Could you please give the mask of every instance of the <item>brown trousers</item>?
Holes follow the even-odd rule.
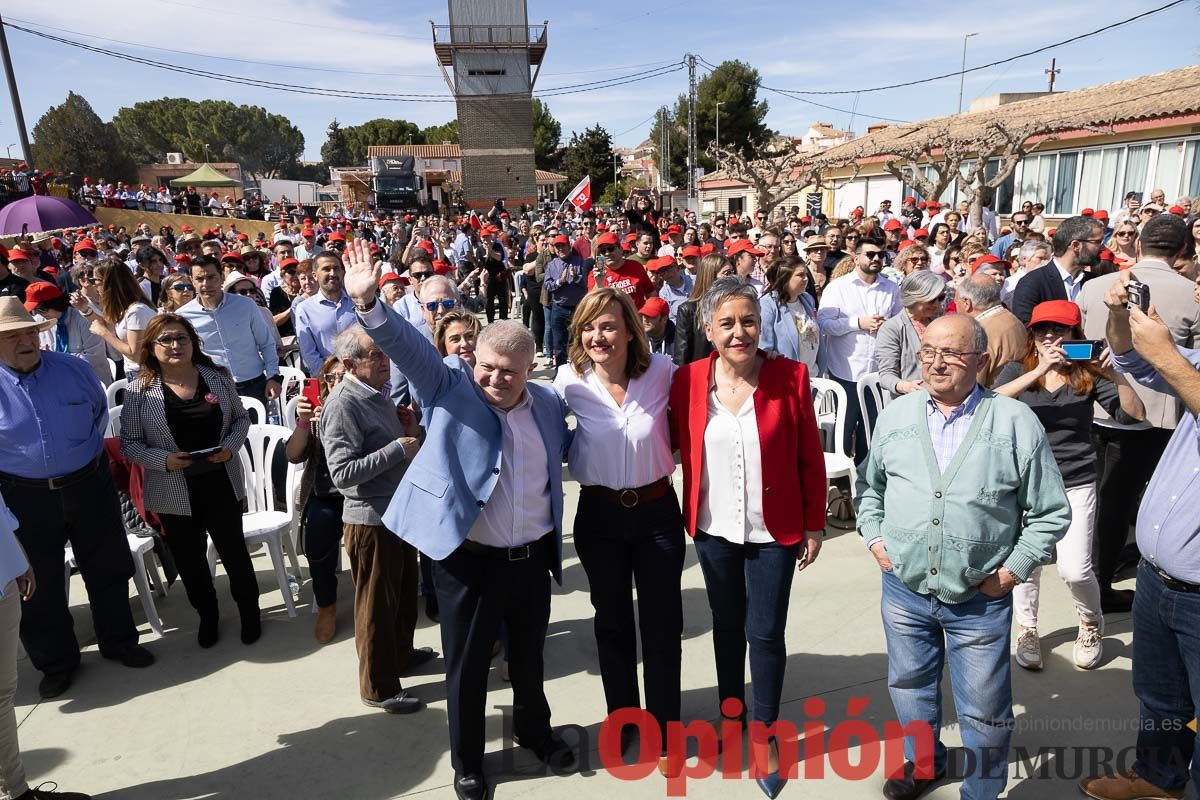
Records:
[[[354,608],[355,640],[359,663],[360,695],[366,699],[381,701],[399,694],[402,688],[399,677],[406,667],[413,651],[413,639],[417,618],[417,601],[419,574],[417,551],[383,526],[344,524],[344,539],[355,588]]]

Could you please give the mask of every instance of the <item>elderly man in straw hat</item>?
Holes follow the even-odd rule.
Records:
[[[86,584],[101,656],[133,668],[152,665],[155,657],[138,643],[138,633],[130,610],[128,580],[135,573],[103,444],[109,415],[104,391],[86,361],[68,354],[40,350],[38,334],[56,323],[35,321],[16,297],[0,297],[0,490],[18,520],[18,537],[27,555],[40,590],[25,602],[20,637],[33,665],[44,674],[38,690],[43,698],[56,697],[67,690],[80,663],[80,652],[66,598],[63,569],[65,544],[69,541]]]

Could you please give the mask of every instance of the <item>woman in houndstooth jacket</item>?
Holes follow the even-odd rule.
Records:
[[[229,576],[230,588],[241,615],[241,640],[248,645],[261,636],[257,582],[243,538],[242,503],[245,492],[242,466],[235,456],[245,443],[250,423],[228,371],[215,365],[201,350],[197,334],[189,322],[176,314],[159,314],[147,324],[141,346],[138,378],[128,386],[121,418],[122,453],[145,469],[145,508],[158,514],[191,603],[200,615],[198,644],[210,648],[218,639],[218,603],[207,561],[207,536],[211,538]]]

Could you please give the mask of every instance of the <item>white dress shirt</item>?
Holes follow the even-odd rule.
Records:
[[[828,369],[836,378],[853,382],[863,375],[877,370],[875,335],[859,328],[859,317],[878,315],[890,319],[902,310],[899,286],[892,280],[881,274],[870,284],[863,281],[856,270],[829,283],[822,294],[817,320],[821,333],[827,336]]]
[[[589,366],[581,377],[570,363],[559,366],[553,386],[576,416],[577,424],[568,457],[571,474],[581,485],[597,485],[616,490],[641,487],[673,474],[675,468],[668,425],[667,406],[671,382],[676,366],[671,357],[655,353],[646,372],[628,382],[624,403],[619,406]]]
[[[1065,290],[1068,298],[1071,302],[1076,302],[1078,296],[1085,276],[1085,270],[1081,270],[1072,276],[1055,261],[1054,265],[1063,281]]]
[[[546,449],[541,433],[534,419],[532,398],[527,391],[521,401],[508,411],[489,405],[492,412],[496,414],[502,429],[502,452],[500,472],[495,488],[468,533],[467,538],[480,544],[495,547],[516,547],[534,542],[554,530]]]
[[[707,401],[707,422],[705,430],[700,493],[697,516],[697,529],[737,544],[769,544],[775,541],[765,526],[762,510],[762,462],[753,392],[735,416],[718,401],[715,384],[710,386]]]

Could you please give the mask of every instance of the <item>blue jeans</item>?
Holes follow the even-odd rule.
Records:
[[[1138,568],[1133,614],[1133,687],[1140,704],[1140,725],[1137,743],[1137,758],[1132,768],[1148,781],[1164,789],[1182,790],[1187,783],[1190,767],[1192,779],[1200,786],[1200,755],[1196,734],[1186,726],[1196,715],[1196,704],[1200,697],[1200,595],[1170,589],[1146,562],[1142,561]]]
[[[939,737],[942,718],[940,683],[945,662],[949,662],[951,684],[964,747],[968,752],[967,771],[961,792],[963,800],[995,800],[1006,787],[1013,722],[1010,661],[1011,594],[997,599],[980,594],[960,604],[946,604],[932,596],[915,593],[891,572],[884,572],[881,605],[887,644],[889,692],[902,727],[919,720],[929,724],[935,737],[933,770],[938,774],[945,769],[947,752]],[[915,761],[913,737],[904,738],[905,759]]]
[[[767,725],[777,722],[787,656],[784,636],[791,586],[800,545],[758,544],[735,544],[725,539],[697,531],[695,545],[704,577],[713,619],[713,637],[720,701],[733,697],[745,704],[745,652],[749,642],[751,678],[754,691],[753,719]]]
[[[574,307],[554,305],[550,311],[551,348],[554,357],[556,366],[567,363],[569,339],[569,324],[574,311]]]

